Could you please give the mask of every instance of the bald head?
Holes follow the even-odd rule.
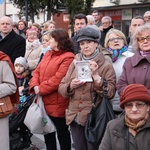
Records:
[[[7,16],[3,16],[0,20],[0,28],[2,36],[4,37],[12,31],[13,27],[13,22],[11,18]]]
[[[145,12],[143,18],[144,16],[144,20],[146,23],[150,23],[150,11],[147,11]]]

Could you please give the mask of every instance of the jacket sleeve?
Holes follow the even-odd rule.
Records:
[[[127,73],[126,75],[127,71],[126,65],[128,60],[127,58],[125,62],[124,61],[123,70],[121,76],[120,76],[118,81],[116,85],[117,86],[118,94],[120,95],[123,90],[128,84],[127,77]]]
[[[59,85],[62,79],[66,74],[69,67],[69,66],[73,60],[74,59],[74,55],[73,57],[65,57],[61,63],[59,68],[55,74],[55,75],[51,77],[51,78],[47,80],[42,82],[39,86],[40,94],[43,95],[49,94],[57,90],[58,90]]]
[[[16,92],[17,86],[15,80],[14,75],[10,67],[9,68],[9,63],[8,65],[7,61],[0,61],[0,65],[1,65],[0,67],[1,71],[0,75],[1,77],[0,81],[1,79],[0,88],[0,98],[5,97],[5,96],[14,94]]]
[[[112,137],[110,133],[110,123],[108,123],[106,128],[104,136],[100,145],[99,150],[112,150],[111,143],[111,137]],[[115,143],[114,142],[114,144],[115,144]]]
[[[71,65],[70,65],[65,77],[63,78],[59,86],[59,89],[58,90],[61,95],[65,98],[69,98],[73,93],[74,95],[74,90],[71,92],[69,92],[69,87],[72,80],[71,78],[71,74],[72,74],[75,68],[74,66],[74,62],[72,62]]]
[[[24,38],[20,36],[17,38],[21,38],[17,40],[19,41],[16,41],[16,45],[15,45],[13,53],[11,57],[10,57],[13,64],[15,60],[15,59],[21,56],[24,57],[25,53],[26,46],[26,42]]]

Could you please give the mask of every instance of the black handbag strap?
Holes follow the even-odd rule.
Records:
[[[107,87],[108,83],[107,83],[106,79],[103,79],[103,96],[106,97],[107,97],[107,92],[108,94]],[[95,107],[96,102],[98,94],[96,93],[95,93],[92,105],[92,107]]]
[[[127,126],[126,128],[126,150],[130,150],[129,145],[129,132]]]

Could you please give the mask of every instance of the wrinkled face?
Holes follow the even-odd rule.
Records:
[[[49,35],[43,35],[42,38],[42,42],[43,48],[47,48],[50,44],[50,41],[48,40],[50,40],[48,36]]]
[[[52,38],[54,37],[50,37],[50,41],[49,39],[51,49],[57,51],[59,51],[57,47],[58,46],[58,42],[54,40],[56,39]]]
[[[55,25],[51,23],[50,23],[48,27],[48,31],[51,31],[55,30]]]
[[[15,64],[15,70],[17,74],[21,74],[25,71],[24,67],[20,64]]]
[[[0,30],[3,36],[5,36],[12,31],[13,27],[12,21],[11,18],[7,17],[2,17],[0,21]]]
[[[25,27],[25,26],[24,22],[19,22],[18,24],[18,28],[19,30],[23,30]]]
[[[27,38],[29,42],[32,42],[38,39],[38,36],[36,31],[28,31]]]
[[[129,102],[124,105],[125,111],[126,116],[130,119],[131,119],[132,122],[137,122],[144,118],[148,112],[150,108],[149,105],[144,102],[140,101],[131,101],[133,102]]]
[[[112,25],[111,21],[110,23],[108,19],[104,19],[103,21],[102,19],[102,23],[103,29],[106,29]]]
[[[97,12],[96,13],[92,13],[93,18],[94,16],[95,21],[99,21],[99,16]]]
[[[98,43],[93,41],[83,40],[85,41],[81,41],[80,40],[79,45],[81,49],[81,51],[86,57],[90,57],[95,51],[98,45]]]
[[[85,19],[76,19],[75,22],[74,27],[74,31],[77,32],[82,28],[86,26],[86,22]]]
[[[113,50],[121,49],[124,45],[124,40],[120,37],[117,35],[113,33],[112,33],[110,34],[109,35],[108,40],[108,44],[109,48],[111,48]]]
[[[140,36],[137,38],[140,50],[147,52],[150,52],[150,30],[149,32],[147,31],[143,31],[141,36]]]
[[[133,19],[131,23],[130,27],[131,28],[129,29],[131,34],[132,36],[138,26],[140,26],[144,24],[144,21],[141,19]]]
[[[144,21],[148,23],[150,23],[150,12],[148,12],[144,14]]]

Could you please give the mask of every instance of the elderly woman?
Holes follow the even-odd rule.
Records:
[[[77,42],[78,42],[81,49],[81,53],[77,54],[74,61],[70,66],[68,71],[65,77],[61,82],[60,86],[59,87],[59,91],[63,97],[68,98],[70,98],[70,101],[68,109],[66,111],[66,121],[67,125],[70,125],[70,127],[74,143],[75,149],[78,150],[97,150],[99,145],[99,143],[92,143],[88,142],[85,138],[84,131],[85,125],[92,106],[92,102],[94,94],[97,92],[100,98],[99,99],[103,97],[103,80],[106,79],[108,83],[108,98],[112,98],[115,92],[115,74],[114,70],[112,66],[105,58],[103,54],[98,48],[98,40],[99,36],[98,32],[94,29],[90,27],[85,27],[81,29],[80,29],[77,34]]]
[[[117,86],[118,92],[121,93],[126,86],[130,84],[137,83],[142,84],[146,86],[150,95],[150,77],[149,79],[150,73],[150,24],[145,24],[142,26],[138,27],[133,35],[133,47],[138,51],[131,57],[127,58],[123,66],[123,71],[118,81]]]
[[[101,143],[100,148],[99,150],[147,150],[149,149],[150,141],[150,120],[149,116],[150,106],[150,96],[147,89],[144,85],[138,84],[131,84],[126,87],[125,88],[121,95],[120,100],[120,107],[124,109],[125,111],[125,115],[123,115],[119,118],[113,120],[109,122],[106,129],[105,134]]]
[[[128,51],[126,39],[125,35],[120,31],[116,29],[110,29],[106,35],[105,42],[105,48],[107,48],[112,54],[112,61],[113,65],[116,75],[116,80],[118,81],[119,78],[122,72],[122,67],[127,57],[129,57],[133,56],[134,53]],[[116,90],[116,93],[113,99],[112,98],[113,109],[116,115],[120,114],[122,111],[122,110],[119,106],[120,102],[118,93]]]
[[[69,66],[73,60],[74,59],[73,48],[73,43],[70,39],[68,33],[63,29],[57,29],[52,31],[51,31],[49,35],[49,44],[52,50],[47,52],[35,70],[33,74],[33,76],[30,81],[30,92],[41,95],[43,100],[44,105],[47,113],[56,126],[58,139],[60,145],[60,149],[63,150],[70,150],[71,148],[71,142],[70,133],[66,124],[65,119],[65,111],[68,106],[69,102],[69,99],[66,99],[61,96],[58,92],[58,88],[61,81],[64,76],[65,76]],[[47,150],[57,150],[56,140],[56,136],[54,132],[44,135]]]

